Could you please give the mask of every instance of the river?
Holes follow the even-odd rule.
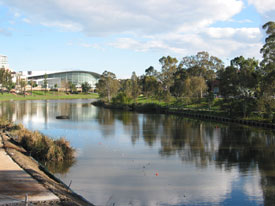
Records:
[[[91,105],[91,100],[37,100],[35,101],[12,101],[0,103],[0,115],[23,125],[30,130],[38,130],[44,134],[54,138],[66,137],[77,152],[77,160],[74,165],[64,170],[58,170],[55,175],[61,179],[75,191],[96,205],[109,206],[125,205],[148,206],[161,205],[165,206],[204,205],[275,205],[275,131],[249,127],[233,124],[225,124],[186,118],[174,115],[152,114],[146,114],[98,108]],[[70,115],[70,120],[57,120],[56,115]]]

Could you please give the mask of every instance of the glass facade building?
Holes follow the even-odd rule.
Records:
[[[99,74],[93,72],[85,71],[67,71],[65,72],[61,72],[51,73],[47,74],[48,89],[49,88],[54,88],[56,84],[57,85],[59,89],[60,88],[64,87],[64,83],[66,83],[70,82],[78,87],[81,87],[81,84],[87,82],[91,85],[92,88],[95,88],[95,84],[96,84],[100,76]],[[39,84],[44,81],[45,75],[46,74],[42,75],[30,76],[29,75],[28,80],[32,80],[37,82]]]

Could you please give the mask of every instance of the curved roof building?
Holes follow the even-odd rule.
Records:
[[[56,87],[60,88],[64,87],[64,83],[69,82],[70,82],[76,85],[76,87],[81,87],[81,84],[87,82],[91,85],[92,88],[95,88],[95,84],[96,84],[100,76],[99,74],[93,72],[85,71],[80,71],[74,70],[76,71],[68,71],[51,73],[47,73],[47,76],[48,88],[52,88]],[[28,76],[28,80],[32,80],[37,81],[38,85],[42,85],[44,81],[45,75],[46,74],[41,74],[43,75],[30,75]]]

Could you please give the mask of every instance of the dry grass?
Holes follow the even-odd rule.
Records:
[[[44,135],[37,131],[33,132],[24,128],[22,124],[16,125],[9,121],[5,120],[0,120],[0,129],[2,129],[10,132],[14,138],[14,140],[18,143],[24,148],[26,149],[29,154],[39,161],[46,162],[51,161],[55,162],[70,161],[74,161],[75,155],[75,150],[71,147],[69,142],[65,138],[61,138],[56,140],[54,140]]]

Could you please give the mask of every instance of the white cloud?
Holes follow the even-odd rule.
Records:
[[[203,28],[199,31],[195,32],[177,33],[171,33],[149,36],[148,36],[142,41],[130,38],[121,38],[112,43],[111,45],[118,48],[127,49],[144,52],[150,50],[162,50],[164,54],[179,55],[188,55],[197,53],[199,51],[207,51],[211,54],[219,57],[230,58],[241,55],[248,57],[253,57],[260,58],[259,50],[262,46],[261,39],[261,32],[259,28],[216,28],[210,27],[208,28]]]
[[[242,11],[244,4],[242,0],[198,0],[194,1],[184,0],[141,0],[137,1],[119,0],[44,0],[0,0],[17,11],[21,15],[36,22],[48,27],[55,27],[65,31],[83,32],[90,36],[111,36],[113,40],[108,44],[114,47],[122,49],[128,49],[140,52],[153,51],[160,51],[166,54],[189,55],[204,50],[219,57],[224,57],[231,58],[239,55],[259,57],[259,49],[261,46],[261,33],[259,28],[222,28],[212,27],[213,23],[224,21],[231,22],[234,16]],[[249,4],[254,4],[261,12],[267,11],[267,7],[274,8],[268,0],[249,0]],[[95,45],[87,44],[82,44],[81,47],[95,47]],[[244,20],[245,23],[251,20]],[[262,6],[259,2],[263,2]]]
[[[253,4],[260,13],[263,13],[273,10],[274,12],[275,8],[275,4],[274,0],[248,0],[249,5],[250,4]]]
[[[195,1],[179,0],[143,0],[137,1],[115,0],[77,0],[79,1],[71,0],[1,0],[6,4],[15,8],[27,15],[36,18],[30,18],[41,22],[45,25],[52,26],[59,26],[63,29],[64,25],[70,24],[78,27],[89,35],[94,35],[115,33],[122,32],[132,32],[146,34],[164,32],[175,30],[180,27],[199,27],[206,26],[216,21],[224,21],[229,19],[233,16],[241,11],[243,4],[241,0],[229,0],[225,1],[217,0],[199,0]],[[52,25],[50,22],[54,22]]]
[[[23,18],[22,21],[29,24],[31,23],[31,20],[27,18]]]
[[[5,29],[1,28],[0,29],[0,34],[4,35],[5,36],[11,36],[11,33]]]
[[[80,31],[82,30],[81,26],[70,22],[61,22],[55,21],[57,22],[42,22],[41,24],[45,26],[52,27],[56,27],[62,30],[68,31],[72,31],[75,32]]]

